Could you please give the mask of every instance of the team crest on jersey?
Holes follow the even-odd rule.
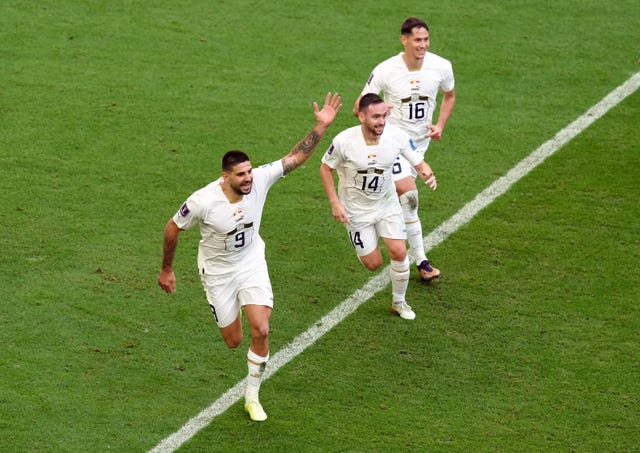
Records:
[[[378,162],[376,161],[377,155],[375,154],[370,154],[366,157],[368,157],[368,165],[372,166],[373,165],[374,165]]]
[[[240,221],[244,219],[244,212],[243,208],[237,208],[233,213],[233,215],[236,220],[236,221]]]
[[[187,203],[184,203],[181,207],[179,211],[179,212],[182,217],[186,217],[190,212],[189,207],[188,209]]]

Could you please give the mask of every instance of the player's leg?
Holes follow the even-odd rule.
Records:
[[[251,337],[251,343],[250,347],[257,355],[266,356],[269,354],[269,340],[268,336],[269,332],[269,324],[272,308],[266,305],[260,305],[248,304],[243,307],[250,327]]]
[[[397,313],[404,319],[411,320],[415,319],[415,314],[411,308],[406,302],[406,295],[410,274],[410,262],[406,250],[405,239],[397,239],[383,238],[390,257],[390,271],[389,271],[392,289],[392,310]]]
[[[358,256],[363,265],[368,269],[372,271],[377,270],[382,264],[382,256],[380,248],[376,246],[376,249],[368,254],[363,256]]]
[[[273,303],[273,297],[271,287],[266,276],[265,282],[262,286],[247,288],[240,291],[238,295],[241,304],[244,308],[251,334],[251,343],[247,353],[247,364],[248,372],[246,380],[247,384],[245,391],[245,409],[254,421],[265,421],[267,416],[259,401],[259,392],[263,377],[269,357],[269,324]]]
[[[242,322],[240,309],[241,307],[237,297],[237,285],[233,285],[233,280],[229,278],[214,277],[201,272],[200,275],[203,288],[213,316],[221,334],[221,335],[228,347],[233,349],[239,346],[243,339]]]
[[[378,236],[374,226],[370,224],[354,224],[347,227],[351,243],[354,248],[359,259],[366,268],[373,271],[379,268],[382,264],[382,255],[378,243]]]
[[[251,328],[251,345],[247,354],[247,365],[248,369],[247,384],[245,391],[245,409],[249,414],[252,420],[257,421],[262,421],[266,420],[267,416],[259,401],[259,392],[263,377],[269,357],[269,346],[268,342],[269,320],[271,313],[271,308],[266,306],[256,305],[245,305],[245,313]]]
[[[243,336],[241,314],[239,310],[236,319],[231,322],[231,324],[221,327],[219,326],[219,330],[223,339],[226,343],[229,348],[234,349],[238,347],[243,340]],[[216,316],[215,311],[216,313],[215,307],[211,305],[212,312],[214,313],[214,317]]]
[[[407,239],[409,246],[409,254],[412,258],[418,264],[426,258],[424,249],[421,223],[418,214],[418,209],[419,203],[418,192],[414,178],[410,176],[395,181],[396,189],[402,208],[403,216],[407,230]]]
[[[379,234],[383,240],[390,258],[390,269],[389,271],[392,289],[392,310],[397,313],[404,319],[410,320],[415,319],[415,314],[411,308],[406,302],[406,293],[408,286],[410,271],[410,263],[407,252],[405,228],[400,208],[398,204],[395,209],[390,209],[385,218],[378,223],[376,227]]]
[[[417,266],[421,279],[429,281],[440,276],[440,271],[432,267],[425,253],[424,247],[422,225],[418,214],[419,202],[418,191],[413,177],[406,177],[395,181],[397,191],[402,208],[407,234],[407,240],[409,244],[409,254],[413,259]]]

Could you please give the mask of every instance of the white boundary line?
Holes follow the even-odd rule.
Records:
[[[507,191],[511,186],[556,152],[575,137],[640,87],[640,72],[638,72],[592,107],[576,120],[567,126],[521,161],[506,174],[498,179],[450,218],[439,226],[424,239],[427,252],[441,243],[462,226],[470,222],[477,213]],[[365,284],[318,321],[314,325],[272,356],[263,379],[267,379],[320,338],[378,292],[385,288],[390,282],[387,266]],[[245,382],[244,378],[209,406],[191,419],[176,432],[163,440],[149,452],[154,453],[173,452],[243,397]]]

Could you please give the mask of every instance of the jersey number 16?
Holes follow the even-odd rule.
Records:
[[[425,102],[418,102],[416,103],[409,103],[408,106],[409,116],[409,120],[419,120],[424,118],[426,113]]]

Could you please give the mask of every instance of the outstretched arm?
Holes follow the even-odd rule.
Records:
[[[166,292],[170,294],[176,291],[176,280],[175,275],[172,269],[172,265],[176,249],[177,249],[179,233],[181,231],[172,218],[170,219],[166,225],[163,243],[163,253],[162,268],[159,274],[158,279],[159,286]]]
[[[312,130],[298,143],[294,147],[282,160],[285,175],[289,173],[304,163],[311,155],[329,126],[332,123],[342,106],[339,94],[328,92],[322,110],[319,110],[317,102],[313,102],[314,112],[316,123]]]

